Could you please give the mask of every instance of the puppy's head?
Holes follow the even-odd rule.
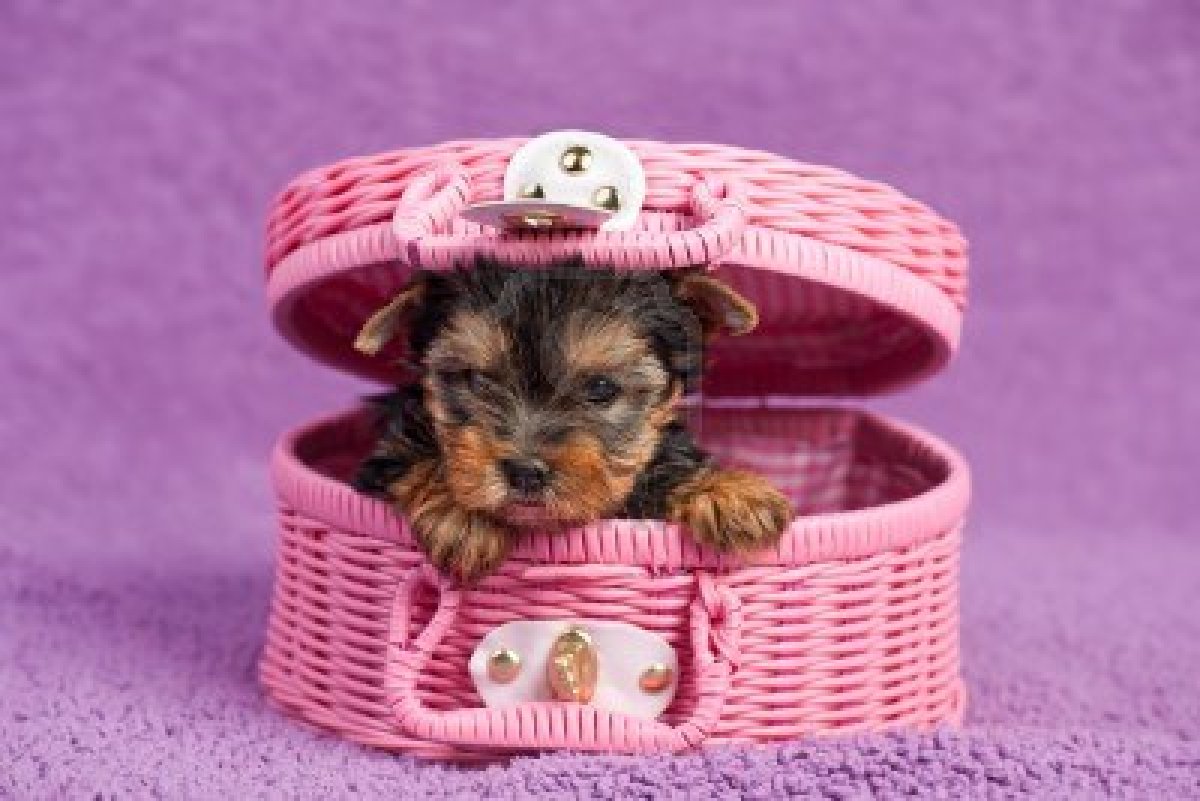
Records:
[[[426,403],[456,502],[520,526],[586,522],[616,511],[653,455],[663,426],[672,420],[680,395],[700,377],[705,340],[719,332],[741,334],[755,327],[754,306],[717,280],[697,270],[676,273],[620,272],[569,261],[543,268],[514,268],[482,260],[471,271],[417,274],[396,299],[367,322],[356,345],[365,352],[376,353],[389,339],[406,331],[411,353],[423,368]]]

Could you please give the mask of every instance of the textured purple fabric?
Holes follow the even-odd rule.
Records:
[[[1043,796],[1167,798],[1200,796],[1200,545],[1196,521],[1200,343],[1200,13],[1190,0],[1071,3],[688,3],[685,11],[662,4],[332,2],[6,2],[0,8],[0,794],[23,799],[94,797],[204,798],[576,794],[853,798],[908,794],[953,798],[1032,792]],[[348,155],[460,137],[529,133],[574,125],[630,136],[729,142],[839,166],[898,185],[962,223],[973,244],[974,289],[963,358],[926,388],[875,405],[934,428],[966,450],[979,486],[963,567],[964,663],[972,696],[965,732],[811,743],[672,759],[604,759],[558,755],[472,772],[372,753],[302,729],[264,705],[252,672],[268,603],[273,542],[264,457],[277,431],[345,403],[364,387],[302,361],[269,332],[260,295],[260,222],[272,194],[296,171]]]

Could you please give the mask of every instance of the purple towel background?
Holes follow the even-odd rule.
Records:
[[[7,2],[0,7],[0,796],[19,798],[312,798],[522,794],[735,797],[1005,796],[1170,798],[1200,796],[1200,542],[1196,518],[1200,355],[1200,8],[1188,0],[1098,2],[649,4],[390,2]],[[545,756],[479,772],[421,763],[367,751],[300,728],[265,705],[253,677],[272,573],[272,503],[263,466],[278,431],[346,403],[365,388],[296,357],[268,330],[261,288],[261,222],[272,195],[297,171],[350,155],[459,137],[528,134],[559,127],[593,128],[618,135],[734,143],[846,168],[896,185],[959,221],[972,242],[973,291],[963,355],[945,374],[903,397],[869,402],[945,435],[971,459],[978,487],[963,574],[964,664],[972,697],[964,732],[823,741],[666,759]]]

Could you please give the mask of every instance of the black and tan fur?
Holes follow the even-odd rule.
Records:
[[[356,346],[375,354],[391,339],[404,333],[422,377],[412,384],[377,398],[382,432],[375,450],[361,465],[353,482],[359,490],[390,499],[408,520],[435,565],[470,581],[497,569],[522,528],[559,528],[606,517],[666,519],[686,524],[700,541],[723,550],[750,550],[774,544],[791,516],[788,500],[757,475],[715,467],[686,430],[677,407],[682,394],[700,378],[706,339],[722,333],[741,334],[753,328],[757,319],[751,304],[705,272],[620,272],[567,261],[545,268],[519,269],[481,259],[473,268],[444,274],[418,273],[392,303],[366,323]]]

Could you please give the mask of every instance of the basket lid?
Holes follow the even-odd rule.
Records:
[[[759,307],[759,326],[752,334],[714,341],[703,386],[706,395],[731,397],[863,395],[895,390],[939,369],[957,348],[966,288],[966,245],[955,226],[920,203],[886,186],[831,168],[805,164],[767,153],[725,146],[632,141],[615,145],[635,154],[638,174],[620,193],[642,195],[636,215],[623,208],[616,216],[582,208],[578,198],[545,198],[516,186],[512,162],[528,171],[528,154],[546,140],[468,140],[353,159],[310,171],[291,182],[278,197],[267,227],[267,283],[274,324],[287,340],[319,361],[383,383],[404,379],[402,344],[373,357],[357,352],[352,344],[363,323],[397,294],[413,271],[468,263],[477,252],[532,265],[571,255],[624,269],[670,269],[704,263]],[[554,225],[575,204],[579,220],[596,220],[599,230]],[[529,221],[529,227],[503,229],[487,223],[499,218]]]

